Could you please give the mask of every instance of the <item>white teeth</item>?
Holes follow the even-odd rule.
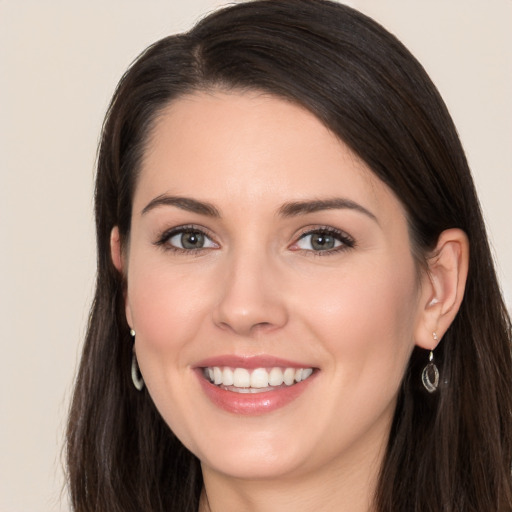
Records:
[[[313,371],[313,369],[311,368],[304,368],[302,372],[302,380],[304,380],[308,378],[308,377],[312,375]]]
[[[247,369],[243,368],[236,368],[233,373],[233,386],[238,387],[244,387],[242,388],[250,387],[250,375]]]
[[[230,368],[226,367],[223,371],[223,379],[222,383],[226,386],[230,386],[234,384],[233,372]]]
[[[204,369],[204,376],[216,385],[220,385],[228,387],[232,387],[249,390],[252,389],[262,389],[276,387],[283,385],[289,386],[307,379],[313,372],[312,368],[289,368],[273,367],[269,371],[265,368],[258,368],[253,370],[249,370],[244,368],[216,367],[209,367]]]
[[[268,379],[270,387],[271,386],[279,386],[283,384],[284,377],[281,368],[272,368],[269,374],[269,379]]]
[[[284,383],[289,386],[293,384],[295,379],[295,369],[293,368],[286,368],[284,372]]]
[[[267,371],[263,368],[258,368],[253,371],[250,378],[251,388],[264,388],[268,387],[269,383],[269,376]]]
[[[217,385],[221,384],[223,382],[223,378],[222,371],[220,368],[216,367],[213,368],[214,379],[214,383]]]

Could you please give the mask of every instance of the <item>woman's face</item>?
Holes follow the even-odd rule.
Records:
[[[218,92],[189,95],[171,103],[158,120],[148,144],[134,198],[130,239],[123,266],[127,277],[126,311],[128,322],[136,331],[136,353],[146,386],[165,421],[188,448],[198,456],[206,470],[244,478],[258,478],[302,475],[314,470],[375,464],[387,439],[398,390],[421,320],[422,303],[421,279],[412,256],[406,220],[400,202],[380,180],[311,113],[287,101],[263,94]]]

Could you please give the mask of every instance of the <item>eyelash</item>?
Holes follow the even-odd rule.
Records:
[[[216,245],[209,233],[205,228],[194,225],[186,225],[169,229],[163,232],[155,243],[155,245],[161,247],[166,251],[184,254],[191,254],[198,255],[204,251],[210,249],[210,247],[205,247],[194,249],[189,249],[177,247],[168,242],[175,236],[188,233],[197,233],[202,235]]]
[[[321,250],[303,249],[298,246],[295,250],[304,252],[313,256],[328,256],[352,249],[356,246],[355,240],[349,235],[347,233],[332,227],[324,226],[320,226],[306,231],[301,234],[293,245],[297,246],[299,242],[308,236],[315,235],[321,235],[330,236],[340,243],[340,245],[331,249]]]
[[[330,236],[340,243],[338,246],[330,249],[322,250],[305,249],[298,247],[292,250],[303,252],[315,256],[324,256],[331,255],[354,248],[356,245],[355,240],[348,234],[340,230],[331,227],[321,226],[303,232],[291,246],[297,246],[297,244],[308,236],[315,235],[321,235]],[[165,250],[183,254],[191,254],[198,255],[204,251],[212,247],[203,247],[195,249],[189,249],[177,247],[168,242],[175,236],[187,233],[197,233],[203,236],[218,247],[216,243],[205,228],[193,225],[186,225],[170,229],[163,232],[155,243],[155,245],[161,247]]]

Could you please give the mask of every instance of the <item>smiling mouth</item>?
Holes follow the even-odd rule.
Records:
[[[309,378],[313,373],[313,368],[298,368],[286,367],[258,368],[251,370],[244,368],[220,367],[215,366],[203,368],[203,376],[211,383],[225,390],[240,393],[261,393],[292,386]]]

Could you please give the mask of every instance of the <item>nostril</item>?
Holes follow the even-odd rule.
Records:
[[[259,332],[264,332],[269,331],[278,327],[270,322],[260,322],[252,324],[248,323],[244,324],[240,322],[235,322],[223,321],[216,324],[223,329],[235,332],[239,334],[251,336]]]
[[[262,322],[255,324],[252,328],[253,331],[260,330],[267,330],[270,328],[272,328],[272,324],[269,322]]]

